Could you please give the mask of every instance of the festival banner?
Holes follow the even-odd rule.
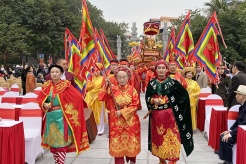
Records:
[[[105,49],[107,49],[110,53],[110,60],[117,59],[116,55],[114,53],[111,49],[107,39],[102,29],[100,29],[100,35],[102,39],[103,44],[105,45]]]
[[[186,59],[191,54],[194,49],[194,43],[193,38],[190,27],[190,11],[189,11],[186,16],[183,22],[179,32],[176,39],[175,46],[175,54],[179,54],[180,55]]]
[[[217,21],[216,13],[214,13],[211,17],[208,23],[203,31],[202,35],[201,35],[199,40],[195,47],[194,51],[188,60],[191,61],[197,60],[198,64],[206,69],[204,70],[212,82],[213,83],[215,84],[218,80],[217,73],[217,68],[220,64],[220,60],[221,58],[218,41],[217,36],[219,33],[222,37],[222,33],[221,30],[217,28],[216,24],[218,24],[218,19]]]
[[[169,62],[170,59],[174,57],[174,52],[175,38],[175,31],[174,27],[173,27],[169,38],[167,43],[168,43],[166,47],[166,49],[164,55],[164,60],[168,62]]]
[[[101,38],[100,37],[98,32],[95,28],[95,37],[97,45],[97,47],[100,53],[100,57],[97,58],[101,58],[101,64],[103,64],[106,72],[109,71],[110,65],[110,54],[108,54],[108,52],[106,50]]]
[[[72,57],[73,51],[74,48],[79,49],[78,42],[76,38],[74,36],[69,30],[67,27],[65,30],[64,42],[65,54],[65,58],[67,61],[68,62],[69,62],[71,55]]]

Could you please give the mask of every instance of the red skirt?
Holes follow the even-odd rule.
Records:
[[[161,110],[155,110],[152,112],[151,125],[151,143],[152,143],[151,147],[152,153],[153,155],[165,160],[178,160],[180,156],[180,149],[181,145],[180,138],[180,134],[171,108],[167,108],[169,109]]]

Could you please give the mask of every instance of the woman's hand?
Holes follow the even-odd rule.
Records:
[[[107,77],[105,78],[106,86],[108,86],[110,82],[110,81],[109,77]]]
[[[47,111],[51,108],[50,103],[44,103],[43,106],[46,110]]]
[[[116,111],[117,118],[118,117],[122,115],[120,110]]]

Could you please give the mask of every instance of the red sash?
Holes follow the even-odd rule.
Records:
[[[20,115],[18,116],[23,117],[42,117],[43,116],[42,111],[41,109],[23,109],[21,110],[20,111]]]
[[[0,95],[2,95],[6,93],[6,91],[0,91]]]
[[[4,119],[11,119],[15,120],[15,110],[13,109],[0,109],[0,117]]]
[[[16,97],[12,98],[14,97],[2,97],[2,103],[12,103],[16,104]]]
[[[223,100],[221,99],[212,99],[214,100],[210,99],[207,99],[205,103],[207,105],[215,105],[219,106],[219,105],[223,106]]]
[[[238,116],[239,112],[233,111],[229,111],[228,114],[228,120],[236,120]]]
[[[18,88],[11,88],[10,91],[15,92],[19,92],[20,89]]]
[[[199,98],[203,97],[201,98],[206,98],[210,95],[212,94],[210,93],[200,93],[199,96]]]
[[[25,104],[31,102],[36,102],[37,100],[36,99],[38,98],[22,98],[22,104]]]

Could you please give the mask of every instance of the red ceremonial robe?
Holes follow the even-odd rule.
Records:
[[[55,84],[50,80],[49,80],[43,84],[42,89],[37,98],[37,100],[42,110],[43,108],[43,114],[47,111],[42,107],[50,93],[51,89],[53,89],[52,91],[53,95],[57,95],[61,106],[61,109],[64,115],[64,117],[70,128],[72,132],[73,137],[73,141],[67,148],[67,152],[75,152],[78,154],[89,149],[89,144],[84,114],[83,105],[83,101],[81,96],[79,92],[72,86],[70,81],[65,80],[61,80],[59,83]],[[46,123],[46,119],[43,119],[42,126],[43,128]],[[47,145],[42,142],[42,146],[48,148],[49,148],[49,145]],[[42,139],[44,134],[42,130]],[[45,118],[45,113],[44,116]]]

